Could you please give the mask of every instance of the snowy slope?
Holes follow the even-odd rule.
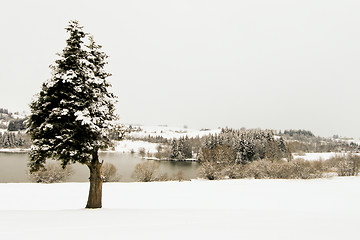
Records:
[[[164,126],[135,126],[133,125],[134,128],[140,127],[142,131],[133,132],[129,134],[129,136],[136,137],[146,137],[150,135],[151,137],[161,136],[168,139],[184,137],[186,136],[190,137],[194,137],[198,136],[200,137],[205,136],[211,134],[220,133],[221,129],[203,130],[190,129],[184,128],[180,128]]]
[[[212,134],[220,133],[221,129],[205,130],[197,130],[184,128],[180,128],[164,126],[142,126],[132,125],[132,127],[136,129],[140,128],[140,131],[133,131],[125,136],[127,137],[142,138],[150,136],[153,137],[162,137],[168,139],[178,138],[183,137],[195,137],[199,136],[200,137]],[[128,153],[132,151],[138,153],[141,148],[145,149],[145,153],[157,153],[156,147],[160,144],[153,143],[137,140],[127,140],[126,139],[115,143],[115,151],[120,152]]]
[[[139,150],[143,148],[144,149],[146,153],[156,153],[157,151],[156,147],[160,144],[141,141],[123,140],[121,141],[116,142],[115,147],[115,151],[117,152],[128,153],[132,152],[139,153]]]
[[[298,239],[305,240],[358,239],[358,225],[360,218],[360,191],[356,191],[360,184],[360,177],[307,180],[240,180],[142,183],[106,183],[103,187],[103,209],[93,210],[83,210],[87,197],[88,183],[34,184],[0,184],[0,239],[25,239],[29,240],[54,239],[145,239],[149,240],[156,239],[207,239],[272,239],[281,240]]]

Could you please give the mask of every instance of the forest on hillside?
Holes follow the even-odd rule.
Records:
[[[11,113],[8,109],[4,108],[0,108],[0,129],[3,129],[0,133],[0,148],[29,148],[31,144],[30,138],[24,131],[26,128],[26,116],[22,116],[21,114],[17,113]]]

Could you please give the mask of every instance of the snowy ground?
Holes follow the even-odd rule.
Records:
[[[27,152],[31,149],[14,148],[0,148],[0,152],[4,152],[8,153],[12,152],[14,153],[23,152]]]
[[[360,177],[339,178],[308,180],[239,180],[143,183],[106,183],[103,187],[103,209],[95,210],[83,210],[87,197],[88,183],[34,184],[0,184],[0,239],[152,239],[246,239],[299,239],[303,240],[316,239],[357,239],[359,234],[358,225],[360,218]]]

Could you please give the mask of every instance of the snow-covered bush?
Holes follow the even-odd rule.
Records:
[[[330,158],[327,162],[328,166],[337,172],[338,176],[357,176],[359,171],[360,161],[360,156],[355,155],[351,154],[346,154],[348,155],[337,156]]]
[[[221,166],[218,163],[214,162],[207,161],[201,163],[201,168],[200,166],[199,173],[200,177],[207,178],[205,179],[211,180],[215,180],[223,178]]]
[[[314,161],[312,162],[299,159],[289,162],[282,160],[273,161],[265,159],[245,164],[221,164],[220,162],[210,161],[201,162],[201,166],[199,172],[200,177],[206,178],[210,180],[229,178],[235,179],[244,178],[267,179],[309,179],[322,177],[327,169],[321,161]]]
[[[146,153],[146,151],[144,147],[142,147],[138,149],[138,151],[141,157],[145,157]]]
[[[148,182],[155,181],[159,179],[159,175],[158,171],[159,167],[159,163],[157,162],[152,161],[148,161],[146,162],[137,164],[133,173],[132,172],[132,177],[138,181],[141,182]]]
[[[242,169],[243,173],[239,175],[243,176],[241,177],[260,179],[266,178],[267,179],[305,179],[318,178],[322,177],[326,169],[321,161],[312,161],[314,162],[307,161],[300,159],[289,162],[280,160],[276,161],[263,160],[255,161],[251,163],[245,165]]]
[[[170,159],[171,151],[170,147],[165,145],[166,146],[164,146],[160,144],[157,147],[157,151],[154,155],[154,157],[161,160],[162,159]]]
[[[141,163],[136,165],[134,172],[132,174],[132,178],[140,182],[164,181],[181,181],[186,180],[182,171],[179,171],[171,176],[170,175],[169,177],[167,173],[162,173],[160,170],[160,165],[158,162],[154,161],[146,161],[148,162]]]
[[[201,165],[199,172],[200,176],[206,178],[210,180],[220,179],[224,177],[224,172],[231,174],[233,173],[233,169],[236,165],[236,154],[234,150],[230,147],[225,145],[218,145],[211,148],[202,148],[199,154],[198,159]]]
[[[185,178],[183,172],[184,171],[179,171],[175,174],[174,174],[171,180],[177,181],[181,181],[185,180]]]
[[[59,163],[51,162],[47,162],[49,163],[46,163],[44,168],[36,172],[29,173],[29,176],[32,181],[38,183],[55,183],[64,182],[67,178],[73,174],[72,166],[68,166],[64,169]]]
[[[103,182],[116,182],[120,180],[120,176],[118,175],[117,174],[117,169],[114,164],[110,163],[104,163],[102,167],[102,176]]]

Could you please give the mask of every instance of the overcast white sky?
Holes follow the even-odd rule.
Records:
[[[212,128],[228,126],[237,128],[308,129],[321,136],[336,134],[360,138],[360,94],[360,0],[250,0],[246,1],[230,0],[137,0],[117,1],[67,0],[57,1],[41,0],[35,1],[3,1],[0,11],[0,79],[1,83],[0,106],[13,111],[27,110],[33,95],[39,92],[42,83],[50,77],[49,65],[56,59],[56,52],[62,52],[67,35],[64,29],[69,20],[76,19],[95,37],[95,41],[103,46],[103,50],[110,56],[108,69],[113,75],[110,79],[113,85],[112,91],[119,96],[118,112],[123,122],[147,124],[167,124],[173,126],[187,125],[191,128]]]

